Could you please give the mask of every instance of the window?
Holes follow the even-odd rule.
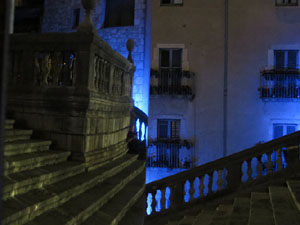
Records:
[[[170,139],[174,140],[179,139],[180,135],[180,120],[168,119],[158,119],[157,125],[158,129],[158,139]]]
[[[161,0],[161,5],[172,5],[177,6],[175,5],[182,6],[183,4],[183,0]]]
[[[298,4],[298,0],[276,0],[276,6],[297,6]]]
[[[182,70],[181,68],[182,64],[182,49],[160,49],[160,64],[159,66],[160,68],[158,80],[159,85],[158,85],[160,89],[159,92],[163,94],[173,94],[178,93],[179,89],[180,91]]]
[[[297,124],[273,124],[273,138],[275,139],[285,135],[287,135],[296,131],[297,129]]]
[[[72,16],[72,29],[74,29],[78,27],[80,18],[80,8],[76,8],[78,9],[73,9]]]
[[[299,62],[298,64],[299,58],[298,59],[299,54],[299,51],[297,50],[274,50],[274,61],[275,69],[297,69],[299,66]]]
[[[182,49],[160,49],[160,69],[181,69],[182,53]]]
[[[130,26],[134,26],[134,11],[135,1],[133,0],[110,0],[106,2],[105,16],[104,25],[102,25],[106,28],[109,27]]]

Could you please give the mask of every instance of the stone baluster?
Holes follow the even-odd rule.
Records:
[[[181,206],[183,204],[184,200],[184,187],[185,181],[180,181],[176,183],[176,184],[169,187],[171,192],[170,195],[170,207],[174,207]]]
[[[132,39],[128,39],[127,43],[126,44],[127,49],[129,53],[128,52],[128,56],[127,59],[132,63],[134,63],[132,56],[132,52],[134,48],[134,40]]]
[[[242,160],[241,162],[237,162],[229,164],[227,167],[228,174],[227,176],[228,188],[230,189],[234,189],[240,185],[242,181],[241,180],[242,176],[241,165],[243,162]]]
[[[97,34],[97,31],[93,23],[92,18],[92,12],[96,5],[96,0],[82,0],[81,2],[85,11],[85,18],[83,22],[78,26],[78,32],[82,32],[89,33]]]
[[[273,172],[273,168],[272,155],[273,152],[269,152],[271,153],[266,153],[267,155],[267,173],[269,174]]]
[[[208,187],[208,191],[207,195],[214,193],[213,192],[213,179],[214,171],[210,173],[208,173],[208,184],[207,189]]]
[[[224,181],[223,180],[223,170],[218,170],[218,174],[217,185],[218,189],[216,190],[221,191],[222,190]]]
[[[151,214],[152,215],[156,214],[156,212],[155,208],[157,203],[156,202],[155,196],[156,194],[156,190],[151,190],[151,192],[150,193],[152,197],[151,208],[152,209]]]
[[[199,191],[200,196],[198,197],[204,197],[204,191],[205,187],[204,180],[204,176],[199,176],[200,180]]]
[[[287,163],[287,167],[290,171],[294,173],[294,172],[299,171],[300,164],[299,157],[299,147],[294,146],[292,147],[288,147],[287,150],[286,155],[287,155],[286,159]]]
[[[190,203],[192,201],[194,197],[193,197],[195,192],[194,185],[194,179],[190,178],[192,179],[188,179],[188,180],[190,184],[189,193],[190,198],[189,201]]]
[[[161,211],[165,210],[166,206],[165,208],[166,200],[165,196],[166,190],[165,186],[164,188],[161,188],[161,202],[160,200],[161,204]]]
[[[263,171],[262,160],[262,156],[260,155],[261,156],[257,156],[257,164],[256,168],[257,172],[257,178],[260,178],[262,175]]]
[[[247,179],[248,182],[252,180],[252,176],[253,172],[251,161],[252,163],[252,158],[246,161],[247,163],[247,169],[248,181]]]
[[[282,170],[283,166],[282,154],[282,150],[281,149],[277,149],[276,152],[276,159],[277,169],[278,171]]]

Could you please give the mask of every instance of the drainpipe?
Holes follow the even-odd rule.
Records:
[[[228,91],[228,8],[229,0],[225,0],[224,15],[224,23],[225,21],[224,28],[224,78],[223,97],[223,156],[224,158],[227,154],[227,111],[228,107],[227,103]]]

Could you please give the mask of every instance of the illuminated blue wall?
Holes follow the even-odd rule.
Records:
[[[135,0],[134,21],[134,25],[130,26],[106,28],[101,28],[104,22],[106,2],[105,0],[100,0],[97,4],[93,14],[93,21],[102,39],[110,44],[112,48],[127,58],[128,54],[126,43],[128,39],[133,39],[135,42],[135,47],[132,54],[136,70],[133,83],[133,97],[135,106],[140,109],[148,115],[149,107],[149,86],[150,68],[151,24],[151,0]],[[72,14],[74,9],[80,8],[80,21],[82,21],[84,17],[84,11],[82,8],[80,0],[66,0],[62,1],[56,0],[45,0],[45,5],[42,29],[43,32],[75,32],[76,30],[72,25],[73,16]]]
[[[99,29],[99,34],[102,39],[110,44],[112,48],[127,58],[128,52],[126,47],[126,43],[128,39],[133,39],[135,42],[135,47],[132,54],[134,62],[136,69],[134,76],[133,87],[133,95],[134,105],[140,109],[148,115],[149,107],[149,88],[150,66],[150,62],[151,28],[151,1],[143,0],[135,0],[135,5],[134,26],[115,27],[109,28],[103,28]],[[102,13],[99,24],[103,24],[105,15],[105,13]],[[105,3],[104,1],[101,7],[103,12],[105,12]]]

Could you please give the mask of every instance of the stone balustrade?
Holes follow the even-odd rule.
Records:
[[[299,155],[300,132],[294,133],[251,148],[192,169],[151,183],[147,184],[147,214],[151,217],[172,211],[181,209],[190,204],[202,202],[208,199],[219,197],[223,194],[229,194],[247,187],[253,184],[256,184],[267,180],[261,178],[267,178],[271,179],[275,176],[279,176],[283,174],[291,174],[296,172],[300,168]]]
[[[10,70],[8,90],[8,115],[14,117],[24,127],[30,127],[38,132],[34,136],[54,140],[52,148],[71,151],[73,160],[86,161],[88,168],[105,163],[112,159],[119,157],[127,152],[127,144],[126,140],[130,125],[130,113],[133,107],[132,94],[132,88],[133,74],[135,70],[133,63],[123,57],[92,32],[77,32],[72,33],[26,34],[15,34],[11,36],[10,63]]]
[[[72,87],[97,91],[102,94],[106,94],[116,96],[131,96],[131,89],[134,69],[133,65],[119,54],[112,50],[110,46],[93,35],[89,35],[80,33],[62,34],[16,34],[12,35],[11,55],[10,53],[11,62],[9,82],[9,86],[17,88],[21,86],[31,89],[61,87]]]

